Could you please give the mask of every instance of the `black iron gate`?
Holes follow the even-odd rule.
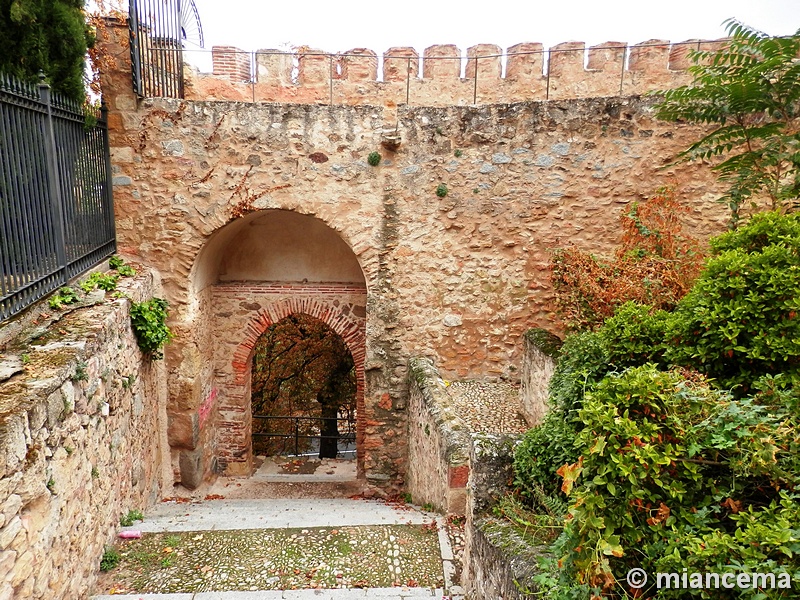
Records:
[[[133,86],[137,95],[141,97],[161,97],[184,98],[184,70],[183,53],[184,43],[190,42],[203,47],[203,35],[198,12],[193,0],[129,0],[129,20]]]

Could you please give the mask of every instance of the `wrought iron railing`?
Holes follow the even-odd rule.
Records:
[[[133,85],[135,93],[141,97],[161,97],[184,98],[184,66],[183,57],[184,43],[188,41],[202,47],[203,43],[203,35],[198,12],[193,0],[130,0],[129,9],[130,46],[131,50]]]
[[[252,435],[256,453],[259,453],[258,443],[263,440],[276,440],[267,448],[262,450],[270,455],[298,455],[318,452],[320,443],[326,439],[337,441],[338,454],[353,454],[355,450],[356,432],[355,421],[351,418],[326,418],[320,417],[253,415],[253,430]],[[323,435],[324,424],[336,421],[338,434],[334,435]]]
[[[0,74],[0,322],[16,314],[112,254],[116,248],[108,136],[104,109],[95,114],[76,103],[52,94],[49,85],[43,82],[37,86]]]

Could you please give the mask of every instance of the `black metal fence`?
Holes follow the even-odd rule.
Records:
[[[112,254],[116,248],[108,138],[104,111],[90,115],[78,104],[51,94],[48,84],[30,85],[0,73],[0,322],[14,315]]]
[[[129,20],[133,83],[136,94],[141,97],[161,97],[184,98],[184,67],[183,56],[184,42],[188,41],[199,46],[203,46],[203,35],[198,12],[193,0],[129,0]]]
[[[294,416],[253,415],[253,443],[255,454],[278,455],[318,454],[322,440],[336,440],[338,455],[355,454],[356,446],[356,436],[355,421],[351,418],[334,418]],[[321,434],[325,424],[336,420],[338,433],[334,435],[325,435]]]

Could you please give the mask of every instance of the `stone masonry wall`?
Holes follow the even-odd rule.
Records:
[[[171,487],[165,420],[166,394],[164,365],[143,358],[130,326],[129,300],[106,300],[96,305],[73,310],[49,327],[27,330],[13,339],[0,357],[0,571],[0,599],[70,600],[86,597],[95,580],[105,545],[112,541],[121,515],[132,509],[143,509],[160,500]],[[136,301],[160,294],[160,285],[152,272],[144,271],[134,281],[122,280],[119,287]]]
[[[471,106],[351,106],[136,99],[131,90],[124,26],[118,42],[105,44],[119,66],[104,73],[105,98],[108,103],[118,238],[121,249],[163,273],[165,295],[173,307],[171,323],[177,338],[167,353],[171,412],[202,412],[214,387],[212,335],[217,318],[205,289],[193,286],[203,249],[216,233],[255,210],[280,209],[318,218],[352,249],[367,282],[364,409],[371,428],[365,435],[364,474],[389,487],[402,485],[404,440],[386,433],[406,430],[407,366],[409,356],[437,357],[437,366],[445,378],[519,377],[522,333],[533,325],[556,327],[547,268],[550,249],[571,243],[597,253],[610,254],[619,237],[618,215],[629,203],[646,198],[658,186],[671,185],[690,205],[689,230],[704,237],[724,229],[726,211],[713,201],[721,192],[707,165],[663,166],[704,132],[699,127],[659,122],[653,118],[652,99],[615,96]],[[375,168],[366,163],[369,152],[381,152],[382,162]],[[201,439],[213,440],[215,421],[209,418]],[[447,195],[436,196],[439,184],[447,186]]]
[[[454,411],[445,384],[432,362],[424,358],[412,358],[409,363],[409,383],[408,468],[405,487],[417,505],[430,504],[437,510],[447,514],[464,515],[466,510],[466,485],[469,474],[469,462],[470,440],[467,427]]]
[[[528,597],[525,590],[534,591],[531,577],[536,574],[538,548],[530,546],[514,529],[509,522],[494,517],[491,512],[492,507],[500,497],[511,492],[510,484],[513,480],[513,454],[520,435],[473,434],[470,456],[471,469],[465,529],[465,546],[462,581],[466,598],[470,600],[481,600],[491,598],[503,598],[509,600]]]
[[[543,329],[529,329],[523,336],[523,348],[521,378],[519,393],[521,411],[530,427],[539,424],[544,417],[548,409],[549,383],[555,369],[557,352],[561,344],[561,340]]]

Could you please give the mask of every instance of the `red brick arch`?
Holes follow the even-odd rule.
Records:
[[[275,287],[274,293],[280,293],[283,297],[270,303],[264,308],[254,311],[244,330],[244,338],[233,353],[231,363],[236,385],[246,397],[241,400],[247,403],[247,412],[249,416],[249,382],[254,348],[258,340],[270,326],[291,315],[301,313],[311,316],[325,323],[342,338],[351,353],[355,365],[357,386],[356,395],[356,439],[358,471],[361,477],[364,467],[365,401],[365,370],[366,344],[365,317],[354,315],[347,303],[338,301],[343,296],[361,295],[366,300],[366,291],[364,287],[348,285],[303,285],[279,284],[270,286],[258,285],[259,291],[263,292],[265,287]],[[254,284],[242,284],[242,288],[251,288]],[[246,429],[248,435],[251,430],[249,425]]]

